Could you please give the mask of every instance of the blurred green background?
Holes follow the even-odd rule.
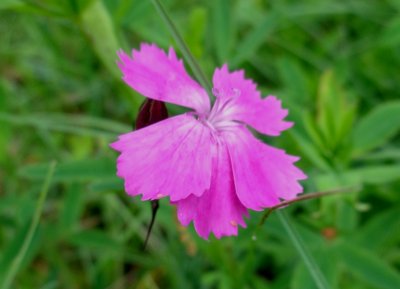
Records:
[[[205,241],[197,237],[191,225],[186,229],[178,225],[173,207],[163,200],[147,252],[141,250],[151,213],[149,204],[125,196],[121,181],[115,177],[115,153],[107,146],[119,134],[130,130],[142,98],[123,83],[116,65],[116,50],[137,48],[141,42],[153,42],[162,47],[177,46],[150,2],[146,0],[0,0],[0,286],[7,276],[27,234],[50,160],[57,160],[58,164],[44,206],[42,218],[19,268],[11,288],[228,288],[312,289],[316,288],[297,251],[274,213],[261,228],[257,226],[263,213],[252,212],[246,228],[236,237]],[[362,186],[361,190],[295,204],[284,209],[333,289],[400,289],[400,83],[400,0],[268,0],[243,0],[185,1],[163,1],[193,53],[210,79],[215,67],[227,62],[231,69],[245,68],[247,76],[255,80],[264,94],[276,94],[290,110],[289,118],[297,124],[278,138],[262,138],[267,142],[303,158],[298,164],[310,177],[304,184],[306,193],[350,186]],[[170,113],[178,113],[179,109],[170,106]]]

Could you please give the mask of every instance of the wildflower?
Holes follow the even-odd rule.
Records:
[[[119,66],[123,74],[123,80],[134,89],[148,98],[171,103],[192,109],[192,111],[166,119],[136,131],[122,135],[110,146],[120,152],[117,163],[117,175],[125,180],[125,191],[131,196],[142,195],[142,200],[154,200],[164,197],[169,197],[171,202],[177,206],[178,220],[186,227],[192,220],[197,233],[206,240],[211,232],[218,238],[222,236],[237,235],[238,226],[246,227],[243,217],[248,215],[248,209],[259,210],[276,205],[282,200],[292,199],[303,190],[298,181],[305,178],[304,173],[293,165],[299,158],[288,155],[283,151],[265,144],[253,136],[248,126],[263,134],[277,136],[293,124],[284,120],[288,112],[281,107],[281,103],[274,95],[263,98],[252,81],[244,78],[244,71],[229,72],[226,64],[215,71],[213,77],[213,93],[217,98],[212,108],[206,91],[188,75],[172,48],[166,53],[154,45],[142,44],[139,51],[133,50],[132,58],[123,52],[119,52],[120,61]]]

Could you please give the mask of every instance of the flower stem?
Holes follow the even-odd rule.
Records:
[[[334,189],[326,191],[321,192],[309,193],[302,195],[294,199],[286,201],[284,201],[275,206],[268,209],[263,215],[259,224],[259,226],[262,226],[265,222],[266,220],[272,213],[275,210],[286,206],[300,201],[312,199],[342,193],[350,191],[358,191],[362,188],[359,186],[355,187],[351,187]]]
[[[42,187],[33,217],[32,221],[29,228],[28,232],[23,242],[22,246],[16,256],[11,263],[10,268],[4,280],[3,284],[1,288],[6,289],[11,288],[12,283],[18,271],[30,245],[35,233],[40,220],[41,215],[50,184],[52,178],[55,170],[56,162],[52,161],[49,167],[47,175]]]
[[[159,208],[159,200],[152,200],[151,203],[151,213],[152,211],[151,221],[149,225],[144,243],[143,247],[143,251],[145,251],[150,237],[157,213],[157,212]]]
[[[301,238],[295,227],[290,224],[289,218],[284,211],[278,211],[277,213],[278,217],[289,236],[294,246],[300,255],[303,260],[315,283],[318,289],[328,289],[330,288],[324,276],[320,270],[314,259],[306,247]]]
[[[212,88],[211,84],[201,69],[199,65],[193,56],[190,51],[175,25],[169,16],[168,13],[159,0],[151,0],[155,7],[157,11],[160,15],[172,35],[184,57],[187,62],[191,68],[195,77],[206,90],[212,101],[213,99]]]

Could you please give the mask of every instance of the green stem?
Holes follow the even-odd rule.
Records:
[[[163,6],[159,0],[151,0],[161,17],[164,21],[177,44],[185,59],[191,68],[196,78],[200,83],[206,90],[212,101],[213,99],[212,88],[211,84],[201,69],[199,65],[191,53],[185,42],[179,33],[175,25],[169,16],[166,10]]]
[[[49,167],[47,175],[42,187],[36,207],[32,221],[29,228],[28,232],[20,249],[16,256],[11,263],[10,268],[3,282],[2,289],[6,289],[10,288],[14,279],[20,268],[22,262],[25,256],[33,238],[40,220],[41,215],[47,194],[50,184],[52,178],[55,170],[56,162],[52,161]]]
[[[318,289],[328,289],[330,288],[324,276],[320,270],[314,259],[308,250],[300,236],[295,227],[290,224],[289,218],[282,210],[277,212],[278,218],[279,218],[283,226],[287,232],[294,246],[300,255],[303,260],[315,283]]]

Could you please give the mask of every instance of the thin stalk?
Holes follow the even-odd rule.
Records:
[[[284,207],[297,202],[312,199],[318,198],[331,195],[338,194],[350,191],[358,191],[362,188],[359,186],[355,187],[351,187],[334,189],[326,191],[320,192],[308,193],[300,196],[294,199],[286,201],[284,201],[275,206],[268,209],[263,215],[261,220],[258,226],[262,226],[265,222],[268,217],[277,209]]]
[[[151,201],[151,208],[152,214],[151,221],[149,225],[144,243],[143,247],[143,251],[145,251],[146,248],[149,240],[150,235],[152,231],[153,226],[155,221],[156,215],[159,208],[159,202],[158,200],[155,200]]]
[[[3,282],[2,289],[7,289],[11,288],[12,283],[20,268],[22,262],[32,241],[34,235],[38,226],[42,212],[45,201],[53,175],[55,170],[56,162],[52,161],[49,167],[49,169],[41,190],[32,221],[29,228],[28,232],[20,249],[17,255],[13,260],[10,266],[10,268]]]
[[[201,69],[199,65],[193,56],[190,51],[175,25],[169,16],[168,13],[159,0],[151,0],[155,7],[157,11],[167,26],[169,30],[177,44],[185,59],[191,68],[195,77],[206,90],[212,102],[214,98],[212,92],[212,88],[211,84]]]
[[[296,229],[290,223],[289,218],[284,211],[278,211],[277,213],[278,217],[289,236],[294,246],[300,255],[303,260],[315,283],[318,289],[328,289],[330,288],[327,281],[325,277],[320,270],[314,259],[308,250]]]

